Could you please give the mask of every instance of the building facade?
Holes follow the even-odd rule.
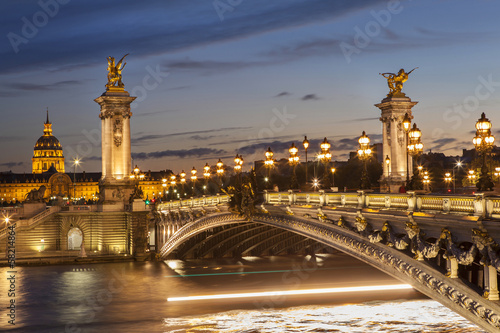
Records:
[[[33,190],[37,190],[45,186],[44,198],[48,201],[58,197],[68,200],[75,199],[83,203],[96,202],[99,198],[99,181],[102,177],[102,172],[65,172],[63,148],[60,142],[52,133],[52,124],[47,113],[47,117],[44,127],[43,135],[38,139],[34,147],[32,162],[32,173],[22,173],[0,172],[0,204],[14,204],[25,201],[28,194]],[[139,181],[139,188],[143,191],[143,199],[158,199],[164,194],[163,179],[170,178],[171,172],[170,170],[156,172],[148,171],[144,173],[144,178]]]

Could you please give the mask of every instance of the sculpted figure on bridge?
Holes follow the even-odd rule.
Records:
[[[115,58],[111,56],[107,57],[108,63],[108,68],[107,66],[108,73],[107,77],[108,79],[108,83],[106,84],[106,88],[111,88],[117,86],[115,87],[123,88],[124,86],[121,73],[127,62],[123,63],[123,61],[128,54],[127,54],[122,57],[118,63],[119,64],[115,64]]]
[[[387,79],[388,87],[389,85],[390,91],[388,95],[387,94],[388,97],[395,96],[395,97],[399,96],[403,96],[405,95],[401,91],[403,87],[403,83],[407,81],[410,73],[419,67],[414,68],[410,71],[406,73],[404,69],[400,69],[398,73],[397,74],[393,73],[378,73],[381,75],[385,78]]]

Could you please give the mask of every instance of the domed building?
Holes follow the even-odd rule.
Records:
[[[59,141],[52,133],[52,125],[49,120],[48,109],[47,111],[47,119],[44,125],[43,135],[37,141],[34,148],[34,152],[32,160],[32,173],[41,173],[46,172],[53,167],[58,172],[65,173],[63,150]]]

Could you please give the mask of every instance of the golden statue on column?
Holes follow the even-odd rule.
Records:
[[[403,68],[399,70],[398,74],[392,73],[378,73],[381,75],[385,78],[387,79],[388,85],[390,89],[390,91],[387,97],[394,97],[405,96],[405,94],[401,92],[401,91],[403,87],[403,83],[407,81],[410,73],[419,67],[417,67],[406,73]]]
[[[108,82],[106,85],[107,90],[113,89],[119,90],[123,90],[124,86],[121,73],[127,62],[123,63],[125,57],[129,54],[125,54],[119,61],[118,64],[115,64],[115,58],[111,56],[107,57],[108,63],[107,71],[108,71],[107,79],[108,77]],[[115,89],[120,88],[122,89]]]

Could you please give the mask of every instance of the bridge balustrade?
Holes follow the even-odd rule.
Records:
[[[500,198],[496,197],[485,197],[483,193],[478,193],[471,196],[443,196],[422,194],[413,192],[409,192],[404,194],[390,194],[372,193],[360,190],[358,193],[325,193],[324,191],[314,192],[266,192],[264,196],[266,204],[299,205],[326,206],[355,207],[357,208],[390,209],[413,211],[423,211],[462,214],[470,214],[483,217],[493,217],[493,214],[500,218]]]
[[[205,196],[198,198],[191,198],[189,199],[164,202],[158,204],[158,210],[168,210],[179,209],[187,207],[215,206],[216,205],[229,202],[229,197],[226,195],[221,195],[217,194],[216,196],[211,196],[207,197]]]

